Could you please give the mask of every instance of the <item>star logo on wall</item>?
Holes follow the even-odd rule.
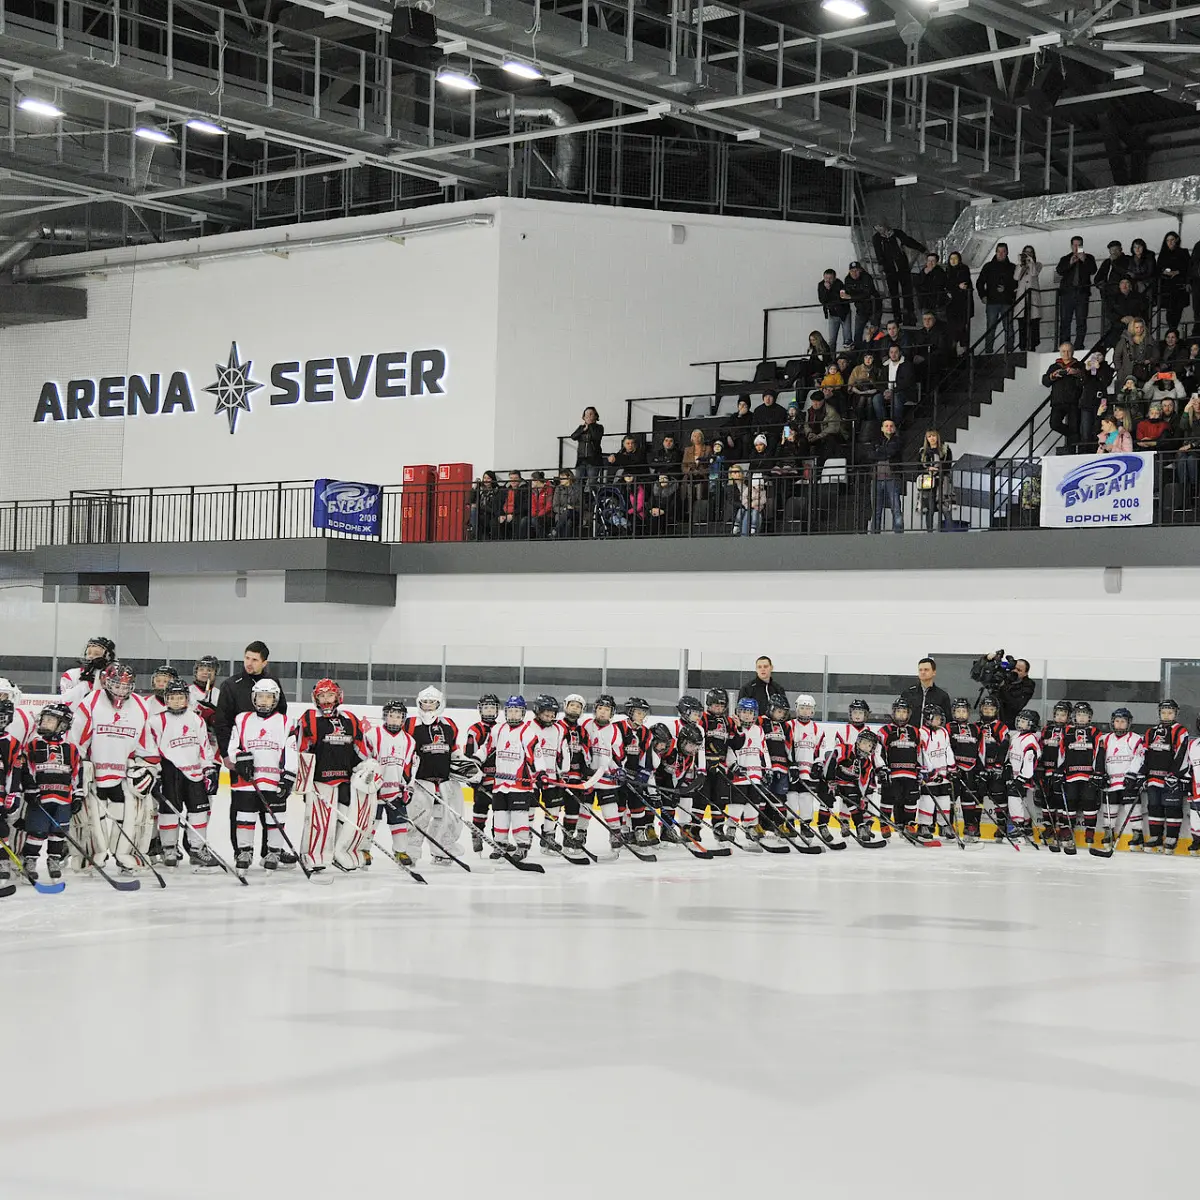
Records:
[[[250,379],[251,361],[239,362],[237,343],[232,342],[227,366],[216,364],[217,382],[202,389],[217,397],[216,414],[226,413],[231,434],[235,433],[237,418],[240,411],[251,412],[249,396],[264,385]]]

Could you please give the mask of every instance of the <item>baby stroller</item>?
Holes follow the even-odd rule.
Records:
[[[621,487],[613,485],[598,488],[596,495],[594,515],[595,537],[616,537],[627,536],[630,531],[630,521],[628,513],[628,500]]]

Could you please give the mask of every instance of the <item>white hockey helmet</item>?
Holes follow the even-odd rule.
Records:
[[[261,678],[253,686],[251,693],[251,702],[255,713],[261,716],[269,716],[276,711],[281,697],[281,690],[278,682],[270,678]]]
[[[568,717],[577,718],[585,711],[586,706],[586,702],[583,696],[577,693],[573,693],[566,696],[564,703],[564,712]]]
[[[13,706],[15,710],[20,707],[22,693],[20,689],[5,677],[0,677],[0,700],[8,700]]]
[[[814,697],[810,694],[802,694],[797,697],[795,707],[796,717],[803,719],[810,719],[814,716],[816,708],[816,702]]]
[[[440,716],[444,710],[444,696],[440,690],[432,686],[428,686],[419,692],[417,698],[418,719],[422,723],[428,725],[434,723]]]

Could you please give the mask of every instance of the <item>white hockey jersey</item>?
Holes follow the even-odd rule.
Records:
[[[856,752],[857,741],[863,731],[871,728],[868,724],[858,725],[848,722],[836,727],[832,746],[823,747],[825,753],[830,756],[842,749],[847,749],[852,753]],[[876,747],[873,762],[875,767],[885,766],[881,744]]]
[[[1097,757],[1103,756],[1103,768],[1106,779],[1104,785],[1106,791],[1124,790],[1124,777],[1128,774],[1139,774],[1142,768],[1145,756],[1145,746],[1139,733],[1130,731],[1123,734],[1111,732],[1101,735]]]
[[[79,748],[83,756],[93,763],[96,786],[111,787],[119,784],[126,774],[129,763],[135,757],[154,758],[158,753],[150,728],[150,716],[145,701],[139,696],[133,694],[117,703],[102,689],[94,692],[76,705],[70,738]]]
[[[81,678],[83,671],[82,667],[73,667],[64,671],[60,677],[59,686],[60,697],[66,702],[74,705],[100,690],[100,670],[96,671],[91,683],[84,682]]]
[[[756,724],[736,730],[731,736],[728,760],[731,767],[731,781],[735,784],[750,782],[761,782],[765,773],[770,767],[770,756],[761,725]]]
[[[156,756],[171,762],[188,779],[198,782],[202,780],[206,769],[216,764],[216,758],[206,724],[194,711],[186,710],[178,714],[165,711],[151,716],[149,727],[156,750]]]
[[[231,785],[234,792],[253,792],[254,787],[278,790],[281,772],[286,771],[295,776],[299,761],[294,741],[289,735],[288,718],[277,711],[266,717],[253,713],[240,713],[235,719],[228,746],[228,756],[235,760],[239,754],[248,753],[254,757],[254,785],[234,775]]]
[[[13,719],[6,731],[23,747],[33,735],[36,727],[36,716],[33,710],[17,706],[14,711]]]
[[[813,763],[821,761],[824,751],[824,734],[817,722],[796,718],[791,721],[793,747],[792,752],[793,761],[800,771],[801,777],[805,779],[811,778]]]
[[[481,748],[481,759],[494,754],[495,770],[494,792],[498,794],[529,793],[534,789],[537,770],[535,756],[539,728],[531,718],[518,725],[512,725],[505,721],[499,721],[492,727],[485,747]]]
[[[1200,801],[1200,738],[1192,737],[1189,741],[1187,751],[1187,758],[1191,791],[1190,799],[1194,802]]]
[[[1039,733],[1035,731],[1018,732],[1014,730],[1010,739],[1007,761],[1013,780],[1027,785],[1032,781],[1036,767],[1040,759],[1041,741]]]
[[[938,780],[947,779],[950,768],[956,763],[948,729],[944,727],[934,728],[926,726],[920,729],[920,744],[919,763],[921,771],[926,778]]]
[[[602,726],[597,723],[594,718],[588,718],[582,724],[592,776],[595,780],[594,787],[600,790],[614,789],[619,786],[618,773],[623,763],[624,743],[621,727],[612,722]]]
[[[410,779],[415,751],[415,740],[406,731],[391,732],[382,725],[371,725],[365,731],[362,739],[369,756],[380,764],[380,772],[383,779],[378,796],[381,803],[393,803],[407,791]]]
[[[151,717],[159,716],[167,712],[167,707],[164,699],[159,699],[156,695],[150,694],[144,698],[147,708],[147,710]]]
[[[202,714],[205,708],[216,709],[219,703],[221,689],[219,685],[214,685],[209,689],[203,688],[193,681],[189,686],[190,705]]]
[[[535,722],[534,726],[536,737],[534,752],[535,770],[543,775],[548,785],[556,785],[559,780],[559,764],[563,743],[565,730],[561,722],[556,720],[546,727]]]

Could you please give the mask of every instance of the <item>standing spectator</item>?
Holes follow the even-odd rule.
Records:
[[[652,536],[661,536],[674,533],[677,522],[678,484],[667,472],[660,472],[651,490],[649,501],[649,531]]]
[[[876,418],[882,421],[888,414],[897,427],[902,424],[906,407],[910,399],[915,400],[916,386],[916,376],[912,365],[908,363],[898,346],[892,345],[889,349],[887,361],[884,365],[885,374],[883,392],[875,398]]]
[[[725,470],[727,446],[719,438],[712,443],[708,469],[708,481],[707,488],[710,507],[710,521],[717,510],[725,485]]]
[[[559,472],[558,483],[554,490],[552,506],[554,523],[553,536],[560,539],[568,539],[578,537],[582,521],[582,486],[570,470],[565,468]]]
[[[577,453],[576,472],[583,485],[596,482],[599,478],[603,461],[602,442],[604,434],[604,427],[599,421],[597,408],[589,406],[583,411],[581,423],[569,437],[577,443]]]
[[[1156,256],[1149,250],[1143,238],[1138,237],[1132,243],[1127,273],[1139,293],[1145,294],[1151,291],[1157,276]]]
[[[1093,351],[1085,361],[1081,378],[1082,388],[1080,404],[1080,444],[1088,448],[1093,443],[1098,416],[1107,409],[1107,394],[1114,377],[1114,370],[1099,351]]]
[[[871,531],[876,534],[880,532],[884,506],[891,508],[893,532],[904,533],[904,527],[901,494],[900,464],[903,451],[902,443],[897,434],[896,422],[887,418],[881,422],[879,435],[871,445],[872,457],[875,463],[874,476],[874,518]]]
[[[787,696],[784,688],[773,680],[773,664],[770,658],[764,655],[759,657],[755,663],[755,677],[744,683],[739,690],[738,699],[754,699],[758,704],[760,714],[769,715],[770,697],[781,696],[786,700]]]
[[[1182,442],[1176,460],[1176,469],[1177,477],[1183,484],[1185,501],[1190,504],[1196,495],[1198,480],[1200,476],[1200,391],[1190,397],[1181,415],[1179,430]]]
[[[744,458],[748,456],[752,447],[754,429],[749,396],[739,396],[736,413],[730,418],[723,432],[723,438],[731,458]]]
[[[510,471],[504,491],[497,520],[497,536],[503,540],[513,540],[523,528],[527,528],[530,502],[529,490],[519,471]]]
[[[778,402],[776,393],[769,391],[763,393],[762,403],[753,410],[752,422],[755,432],[767,432],[772,442],[778,442],[783,424],[787,424],[787,412]]]
[[[1188,285],[1191,297],[1192,317],[1192,336],[1200,336],[1200,239],[1191,250],[1188,278]]]
[[[921,310],[931,310],[940,315],[946,311],[948,299],[948,279],[946,271],[940,266],[938,254],[931,251],[926,253],[924,265],[921,271],[916,274],[914,284],[916,303]]]
[[[974,296],[971,273],[958,250],[950,252],[946,274],[946,284],[948,295],[946,311],[949,333],[956,347],[961,346],[964,350],[971,344],[970,329]]]
[[[1117,344],[1114,356],[1115,382],[1118,390],[1127,391],[1132,387],[1135,392],[1141,389],[1149,379],[1157,364],[1157,350],[1148,335],[1145,321],[1139,318],[1133,318]]]
[[[890,295],[892,316],[900,324],[912,324],[914,319],[914,300],[910,258],[905,250],[910,249],[925,254],[928,248],[904,233],[886,224],[875,225],[872,241],[875,258],[884,273]]]
[[[1000,712],[1001,720],[1011,728],[1015,727],[1016,718],[1018,713],[1028,707],[1036,691],[1036,685],[1029,676],[1030,664],[1026,659],[1015,659],[1012,672],[1006,672],[1000,685],[993,694]],[[987,657],[991,661],[997,657],[997,652],[992,652]]]
[[[915,366],[920,368],[924,376],[923,381],[927,388],[933,388],[946,372],[954,358],[954,348],[945,325],[937,321],[935,314],[927,311],[922,316],[922,327],[916,338],[913,360]]]
[[[1102,329],[1106,334],[1121,320],[1115,306],[1121,280],[1128,276],[1129,258],[1124,252],[1122,244],[1118,239],[1109,242],[1107,247],[1108,255],[1098,268],[1094,281],[1100,291],[1101,301]]]
[[[1161,404],[1157,401],[1149,403],[1146,417],[1139,421],[1136,428],[1135,439],[1136,448],[1140,451],[1153,451],[1157,449],[1161,438],[1167,430],[1167,423],[1163,417]]]
[[[917,667],[918,682],[905,689],[900,698],[909,704],[912,720],[919,726],[925,726],[927,722],[927,712],[929,708],[936,707],[941,709],[944,719],[948,721],[950,710],[950,697],[936,682],[937,665],[933,658],[927,657],[920,660]]]
[[[851,308],[846,296],[844,285],[833,269],[829,268],[824,271],[822,280],[817,286],[817,295],[827,321],[827,340],[831,349],[836,350],[840,339],[843,347],[851,344]]]
[[[613,480],[619,480],[628,469],[635,474],[640,474],[646,469],[646,454],[637,437],[631,434],[623,436],[621,450],[607,457]]]
[[[1084,239],[1077,235],[1071,239],[1071,251],[1059,260],[1056,270],[1059,281],[1058,291],[1059,311],[1059,342],[1072,340],[1072,325],[1075,330],[1072,348],[1079,350],[1085,347],[1090,291],[1096,268],[1095,257],[1083,251]]]
[[[1167,328],[1178,328],[1187,302],[1188,279],[1191,266],[1191,256],[1181,243],[1179,235],[1173,231],[1166,234],[1159,252],[1157,263],[1160,282],[1160,303],[1164,311]]]
[[[1071,454],[1080,437],[1080,406],[1083,393],[1083,367],[1074,356],[1071,342],[1064,340],[1060,346],[1059,358],[1050,364],[1042,379],[1042,385],[1050,389],[1050,428],[1063,437],[1063,451]]]
[[[471,492],[469,500],[470,506],[469,526],[473,540],[484,541],[494,540],[497,536],[499,511],[502,495],[495,471],[486,470]]]
[[[805,418],[805,434],[815,456],[822,466],[828,458],[845,454],[845,444],[841,414],[829,401],[833,388],[823,388],[811,395]]]
[[[742,490],[745,479],[743,468],[737,464],[732,464],[729,469],[726,481],[723,487],[723,500],[721,512],[722,518],[734,536],[740,535],[743,512]],[[710,504],[715,505],[720,494],[714,484],[710,491]]]
[[[1013,309],[1016,299],[1016,266],[1008,257],[1008,245],[999,241],[992,259],[981,268],[977,280],[977,291],[986,308],[986,353],[993,353],[997,326],[1003,323],[1005,339],[1004,351],[1011,354],[1013,347]]]
[[[833,350],[818,330],[810,331],[807,354],[800,360],[800,368],[795,381],[797,388],[809,388],[818,384],[833,360]]]
[[[681,472],[682,455],[676,444],[675,435],[668,433],[663,435],[661,443],[651,456],[649,464],[652,475],[657,475],[665,473],[673,478],[678,478]]]
[[[874,280],[858,261],[852,261],[849,265],[848,274],[843,286],[843,295],[854,305],[854,329],[853,344],[857,347],[862,341],[864,332],[868,324],[876,321],[879,307],[879,296]]]
[[[705,441],[703,431],[698,428],[692,430],[687,447],[683,451],[682,472],[690,503],[704,499],[707,495],[708,467],[712,450]]]
[[[1018,322],[1018,346],[1021,351],[1036,352],[1040,341],[1040,327],[1041,305],[1040,285],[1041,265],[1037,260],[1035,247],[1027,244],[1020,253],[1016,277],[1016,310]]]
[[[1190,396],[1200,391],[1200,342],[1193,341],[1188,344],[1185,360],[1178,371],[1186,392]]]
[[[741,485],[741,501],[735,534],[742,536],[754,536],[758,534],[766,512],[770,504],[769,477],[766,469],[756,469],[756,465],[752,462],[750,470]]]
[[[1100,419],[1100,430],[1097,436],[1098,440],[1097,449],[1099,453],[1132,453],[1134,448],[1132,438],[1128,430],[1120,427],[1114,414],[1106,413]]]
[[[918,491],[923,520],[927,531],[933,531],[935,512],[938,516],[940,531],[946,531],[948,518],[954,502],[952,478],[951,474],[953,457],[949,447],[945,445],[938,430],[931,428],[926,430],[922,445],[918,453],[918,461],[921,467],[921,473],[918,479]]]
[[[528,499],[529,516],[523,519],[519,528],[519,536],[521,540],[541,539],[549,536],[553,525],[553,511],[554,485],[546,480],[544,472],[536,469],[531,475]]]

